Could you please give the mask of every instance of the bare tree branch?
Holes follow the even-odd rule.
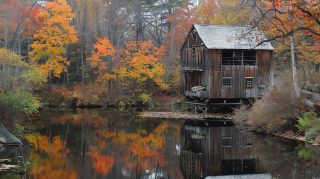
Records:
[[[260,41],[256,46],[256,47],[261,45],[266,42],[268,42],[281,38],[287,37],[298,31],[308,31],[313,34],[319,36],[320,36],[320,33],[317,32],[312,29],[307,27],[302,26],[300,27],[299,27],[290,31],[289,31],[286,33],[281,35],[275,36],[271,38],[264,40]]]

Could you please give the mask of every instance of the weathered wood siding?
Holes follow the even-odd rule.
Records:
[[[204,80],[208,80],[207,89],[209,98],[216,99],[221,98],[225,99],[244,98],[255,98],[259,96],[261,92],[261,88],[267,86],[270,82],[272,51],[257,51],[256,56],[256,65],[222,65],[222,55],[221,50],[208,50],[207,62],[206,63],[205,71],[207,71],[208,77]],[[227,87],[222,87],[222,79],[225,77],[230,77],[232,80],[231,86]],[[253,78],[253,87],[247,87],[245,83],[246,78]]]
[[[207,49],[198,35],[195,29],[192,29],[189,34],[181,50],[181,65],[182,71],[181,75],[182,79],[183,92],[185,96],[194,97],[208,98],[208,94],[207,90],[203,90],[196,92],[192,92],[191,88],[194,86],[207,86],[207,81],[208,76],[206,73],[206,67]]]
[[[182,64],[182,69],[186,71],[187,70],[197,70],[202,71],[204,66],[205,56],[205,47],[201,46],[202,47],[198,47],[186,48],[182,50],[182,61],[181,66]]]
[[[272,51],[257,51],[256,57],[257,59],[258,74],[257,75],[258,77],[257,82],[257,86],[259,87],[263,87],[268,86],[271,82],[271,78],[272,60]]]

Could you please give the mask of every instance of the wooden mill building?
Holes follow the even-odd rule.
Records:
[[[256,98],[262,95],[263,91],[272,83],[272,58],[274,47],[268,42],[258,46],[256,45],[265,38],[262,32],[255,28],[248,26],[203,25],[193,25],[181,49],[182,83],[184,95],[188,98],[211,101],[213,103],[233,103],[242,101],[244,99]]]

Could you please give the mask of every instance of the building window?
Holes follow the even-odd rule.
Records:
[[[222,86],[225,87],[231,87],[232,83],[232,78],[230,77],[223,77],[222,80]]]
[[[243,64],[242,61],[242,55],[243,55],[241,50],[235,50],[234,53],[233,61],[233,65],[242,65]]]
[[[248,88],[252,88],[253,86],[253,77],[246,77],[245,80],[245,86]]]
[[[244,51],[243,52],[243,64],[246,65],[256,65],[256,51],[250,50],[246,50]]]
[[[222,65],[233,65],[233,51],[231,50],[222,50]]]
[[[256,65],[256,51],[252,50],[222,50],[222,65],[252,65],[250,66]]]
[[[230,136],[223,136],[222,139],[222,147],[227,148],[228,147],[232,147],[232,137]]]
[[[248,147],[249,147],[253,146],[253,142],[252,139],[247,139],[246,142],[245,146]]]

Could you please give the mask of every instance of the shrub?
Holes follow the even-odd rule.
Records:
[[[234,122],[238,125],[242,126],[248,123],[250,109],[249,106],[245,105],[243,105],[238,108],[234,110],[234,114],[233,116]]]
[[[144,104],[150,104],[152,102],[151,95],[146,93],[142,93],[138,95],[138,99],[137,100],[142,102]]]
[[[22,112],[29,115],[34,113],[38,112],[38,108],[40,107],[40,103],[38,99],[33,96],[30,92],[18,90],[13,90],[15,91],[0,94],[0,101],[1,107],[14,109],[17,112]]]
[[[303,104],[301,99],[296,96],[293,88],[292,81],[287,79],[291,77],[285,73],[277,79],[278,83],[269,90],[261,99],[256,101],[253,105],[249,113],[249,119],[252,124],[256,127],[260,127],[270,132],[275,131],[282,130],[286,128],[292,128],[293,130],[297,118],[301,113],[303,108]]]
[[[31,90],[36,86],[40,85],[46,81],[46,77],[38,67],[21,60],[21,57],[13,52],[9,51],[10,50],[0,48],[0,104],[1,118],[5,119],[12,118],[14,114],[20,113],[31,114],[36,113],[40,105],[39,101],[31,94]]]
[[[4,91],[10,91],[16,89],[22,89],[29,90],[36,85],[40,85],[46,81],[46,79],[45,75],[43,75],[42,71],[34,65],[26,63],[27,62],[22,61],[20,56],[8,50],[0,48],[0,88]]]

